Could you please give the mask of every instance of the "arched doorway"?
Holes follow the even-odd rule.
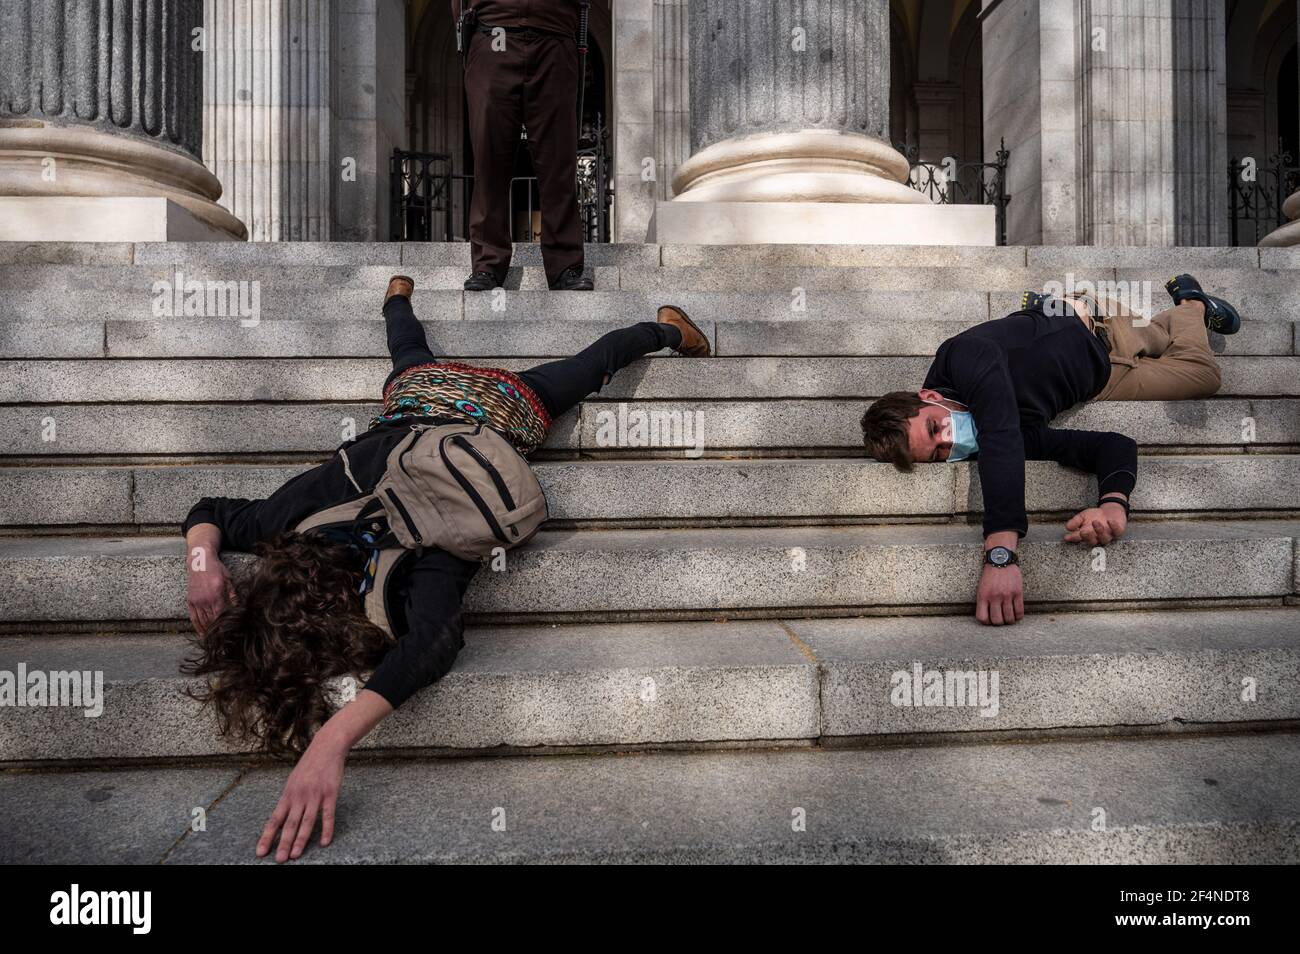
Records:
[[[980,162],[985,155],[982,134],[982,53],[978,0],[891,0],[891,46],[890,133],[895,145],[907,145],[910,159],[937,164],[950,156],[961,162]]]
[[[413,151],[447,156],[452,176],[449,231],[454,240],[467,240],[468,201],[472,187],[473,153],[467,132],[462,60],[455,47],[454,24],[445,0],[429,0],[413,3],[408,11],[414,22],[408,32],[410,39],[407,55],[407,104],[408,141]],[[586,85],[580,147],[593,145],[597,128],[612,129],[612,89],[609,66],[612,43],[612,20],[608,0],[591,0]],[[520,147],[516,155],[512,196],[514,232],[517,241],[535,240],[537,235],[536,192],[532,189],[533,216],[528,213],[532,166],[522,129]],[[611,132],[606,134],[604,147],[612,153],[614,145]]]

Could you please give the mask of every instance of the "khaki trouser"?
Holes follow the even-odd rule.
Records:
[[[1134,325],[1135,318],[1131,312],[1114,301],[1104,300],[1098,303],[1106,316],[1103,321],[1110,347],[1111,374],[1107,384],[1094,400],[1177,400],[1205,398],[1215,394],[1221,385],[1221,373],[1210,346],[1201,306],[1189,301],[1160,313],[1144,325]]]

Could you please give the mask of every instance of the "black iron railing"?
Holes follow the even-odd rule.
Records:
[[[894,148],[904,155],[910,166],[908,186],[924,194],[935,204],[989,204],[995,207],[997,245],[1005,245],[1007,240],[1006,212],[1010,197],[1007,191],[1007,169],[1009,154],[1003,139],[993,162],[961,161],[951,156],[939,162],[920,161],[919,147],[913,144],[894,144]]]
[[[467,238],[469,209],[474,187],[474,175],[453,172],[452,157],[447,154],[395,150],[390,161],[390,241],[453,241],[457,238],[454,217],[458,206],[461,214],[460,239]],[[593,144],[577,151],[577,193],[586,242],[609,242],[611,232],[611,207],[613,195],[610,155],[608,145],[609,132],[597,115],[597,127],[587,130],[586,141]],[[508,200],[515,241],[533,241],[538,238],[532,224],[538,196],[536,177],[518,177],[510,181]],[[526,212],[521,225],[515,227],[517,210]],[[524,193],[516,210],[517,190]]]
[[[1266,235],[1286,222],[1287,218],[1282,207],[1286,198],[1300,188],[1300,166],[1292,165],[1293,159],[1289,152],[1280,148],[1278,152],[1262,163],[1250,158],[1230,160],[1228,167],[1228,209],[1230,228],[1229,239],[1232,246],[1254,246]]]
[[[390,160],[390,241],[452,241],[452,182],[463,181],[465,177],[453,174],[450,154],[395,150]]]

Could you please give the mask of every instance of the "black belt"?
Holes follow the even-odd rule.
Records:
[[[571,34],[529,26],[509,26],[488,24],[475,20],[475,32],[491,35],[495,30],[499,29],[509,34],[518,35],[528,38],[534,38],[548,36],[555,36],[570,39],[576,38]]]

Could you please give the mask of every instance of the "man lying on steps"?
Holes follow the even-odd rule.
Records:
[[[915,462],[952,462],[977,457],[984,504],[985,561],[976,594],[976,617],[981,623],[1008,624],[1023,618],[1023,584],[1016,549],[1028,526],[1025,503],[1024,460],[1050,460],[1095,474],[1100,495],[1097,503],[1067,521],[1065,541],[1105,546],[1124,533],[1137,471],[1136,442],[1118,433],[1058,429],[1048,426],[1059,413],[1088,400],[1172,400],[1205,398],[1217,392],[1221,376],[1209,344],[1207,330],[1231,335],[1240,329],[1240,316],[1229,303],[1204,293],[1196,279],[1184,273],[1165,283],[1175,305],[1144,324],[1108,301],[1104,311],[1087,295],[1060,300],[1027,291],[1020,310],[1002,319],[982,323],[945,341],[939,348],[921,390],[890,392],[872,404],[861,419],[868,455],[909,472]]]

